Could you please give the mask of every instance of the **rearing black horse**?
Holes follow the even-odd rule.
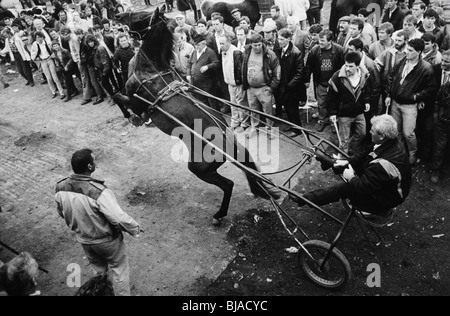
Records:
[[[199,103],[187,93],[176,89],[177,83],[183,85],[179,76],[170,66],[173,55],[173,35],[166,25],[167,21],[163,12],[157,8],[154,12],[133,12],[117,14],[116,20],[128,25],[131,31],[138,35],[143,41],[142,45],[136,56],[135,69],[126,84],[126,95],[116,94],[114,98],[127,119],[137,118],[140,124],[150,118],[161,131],[169,135],[173,135],[174,129],[179,128],[180,124],[154,108],[158,107],[172,115],[191,129],[197,131],[203,135],[208,128],[217,128],[221,134],[227,135],[220,145],[224,149],[232,148],[233,157],[240,157],[239,162],[251,169],[258,170],[246,148],[239,144],[232,133],[227,133],[226,123],[222,116],[204,105]],[[220,209],[213,217],[213,224],[218,225],[227,214],[234,184],[231,180],[224,177],[216,171],[227,159],[216,159],[212,161],[206,157],[205,152],[214,153],[214,149],[205,142],[196,140],[194,135],[189,131],[189,137],[180,137],[189,150],[189,156],[188,169],[203,181],[216,186],[223,190],[224,194]],[[276,199],[280,197],[280,191],[275,190],[250,174],[246,174],[253,195],[269,199],[269,194]],[[201,123],[201,130],[198,130],[199,126],[194,126],[194,122]],[[210,142],[215,137],[204,137]],[[129,113],[128,109],[132,111],[133,115]]]

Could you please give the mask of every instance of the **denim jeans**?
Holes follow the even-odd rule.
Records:
[[[324,86],[319,84],[315,84],[315,96],[317,101],[318,107],[319,122],[328,123],[329,121],[329,117],[327,108],[327,104],[326,100],[328,91],[328,86]]]
[[[248,127],[249,123],[249,115],[248,111],[235,107],[231,106],[231,122],[230,127],[238,127],[240,126],[244,128]],[[239,105],[248,107],[248,103],[246,97],[246,93],[243,89],[242,85],[237,86],[233,86],[229,85],[228,87],[230,96],[230,101]]]
[[[400,140],[405,140],[410,157],[416,157],[417,149],[417,141],[415,132],[417,120],[418,111],[417,104],[399,104],[394,100],[392,100],[391,111],[391,115],[396,121],[398,125],[399,137]]]
[[[88,100],[92,98],[92,94],[93,88],[89,75],[88,66],[84,64],[81,64],[81,62],[78,62],[77,64],[81,77],[82,86],[83,92],[83,98],[84,100]]]
[[[56,94],[56,87],[61,95],[64,95],[64,91],[61,83],[58,77],[56,69],[56,66],[53,59],[52,58],[48,58],[48,59],[40,61],[41,66],[46,78],[50,88],[52,94]]]
[[[250,109],[261,111],[269,115],[273,115],[273,108],[274,98],[273,94],[271,90],[267,85],[259,88],[248,87],[250,88],[247,91],[247,96],[248,102]],[[251,123],[252,131],[256,129],[260,122],[260,115],[256,113],[252,112],[251,115]],[[269,127],[273,126],[273,121],[269,119],[266,119],[267,125]]]
[[[450,122],[445,122],[438,118],[435,122],[433,133],[433,148],[432,163],[431,168],[434,170],[440,170],[443,164],[446,150],[448,144],[448,140],[450,136]]]
[[[358,151],[361,143],[363,141],[366,134],[366,121],[363,113],[355,117],[338,117],[339,127],[339,134],[341,141],[340,147],[344,152],[348,152],[354,154]],[[354,134],[351,136],[352,125],[354,125]]]

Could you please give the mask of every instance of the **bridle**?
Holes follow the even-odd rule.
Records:
[[[131,30],[131,16],[132,12],[131,10],[128,14],[128,24],[130,27],[129,33],[133,33],[138,35],[139,39],[140,40],[141,40],[146,37],[148,33],[152,28],[152,24],[155,13],[150,14],[142,20],[144,21],[149,18],[150,18],[148,26],[145,27],[139,30],[133,31],[135,30]],[[165,17],[162,17],[161,20],[154,25],[155,26],[166,21]],[[142,35],[141,36],[141,32],[145,32],[144,31],[146,32]]]

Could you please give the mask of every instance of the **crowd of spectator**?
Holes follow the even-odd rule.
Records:
[[[319,24],[323,1],[309,1],[314,12],[300,16],[286,13],[281,5],[271,6],[270,18],[265,19],[261,29],[252,30],[249,18],[236,9],[232,11],[233,22],[228,26],[220,13],[214,12],[208,21],[199,15],[192,25],[186,21],[185,13],[176,15],[171,25],[174,35],[173,66],[187,82],[215,96],[227,99],[244,107],[280,117],[286,112],[288,122],[302,126],[298,108],[307,102],[307,89],[312,88],[319,110],[312,116],[318,119],[317,132],[338,133],[341,149],[350,154],[358,153],[370,140],[371,118],[388,112],[398,123],[399,133],[409,153],[410,163],[414,165],[421,161],[431,161],[433,182],[438,183],[450,129],[450,34],[446,28],[449,22],[446,15],[449,9],[446,1],[430,1],[429,6],[420,1],[408,4],[400,0],[387,0],[380,26],[371,25],[370,12],[362,8],[356,16],[344,16],[339,20],[337,35]],[[130,73],[129,64],[141,43],[129,36],[127,27],[102,16],[100,12],[122,11],[116,7],[98,7],[97,0],[82,0],[76,6],[63,4],[61,10],[52,14],[35,10],[23,10],[18,18],[5,18],[2,33],[6,38],[1,54],[9,53],[27,85],[34,85],[33,73],[39,68],[53,98],[58,96],[66,102],[82,93],[82,105],[91,102],[98,104],[123,89]],[[238,134],[249,128],[248,137],[255,137],[263,123],[269,136],[275,122],[238,107],[228,108],[213,98],[198,94],[198,98],[215,110],[231,114],[230,128]],[[301,131],[288,125],[283,131],[290,137],[297,137]]]
[[[43,77],[39,84],[48,85],[52,98],[60,97],[66,103],[78,95],[82,95],[81,104],[86,104],[92,101],[95,105],[107,99],[112,103],[111,96],[118,92],[123,90],[128,74],[128,64],[139,46],[139,42],[134,42],[128,33],[128,27],[112,21],[114,14],[124,12],[123,5],[114,1],[81,0],[75,4],[70,1],[60,3],[55,0],[53,13],[48,11],[46,6],[35,6],[33,2],[22,4],[26,9],[21,10],[16,18],[12,15],[3,18],[1,27],[2,43],[0,55],[15,63],[17,70],[24,79],[27,86],[32,86],[36,85],[35,78]]]

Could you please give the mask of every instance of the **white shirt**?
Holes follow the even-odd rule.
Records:
[[[45,60],[50,57],[50,55],[47,49],[46,43],[44,40],[41,45],[37,42],[36,42],[38,46],[39,44],[40,50],[40,55],[39,57],[43,60]]]
[[[351,76],[348,77],[349,80],[353,88],[356,88],[359,84],[361,80],[361,72],[359,68],[356,69],[355,75]]]
[[[244,42],[242,42],[238,40],[237,47],[241,52],[244,52],[245,48],[245,40],[244,38]]]
[[[444,85],[445,83],[450,81],[450,71],[447,71],[443,70],[442,73],[441,85]],[[444,81],[447,80],[446,82]]]
[[[407,61],[404,68],[402,73],[402,77],[400,83],[402,85],[406,77],[413,69],[418,63],[418,61],[414,63]]]
[[[206,51],[206,47],[205,47],[200,51],[197,50],[197,60],[199,60],[202,54]]]
[[[282,57],[284,57],[289,47],[289,45],[288,45],[284,48],[282,48]]]
[[[225,31],[223,29],[221,34],[220,34],[217,32],[214,33],[217,47],[219,55],[221,52],[219,41],[219,36],[224,35],[225,35]]]

